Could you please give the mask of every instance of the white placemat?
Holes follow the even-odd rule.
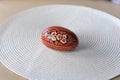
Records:
[[[48,5],[50,6],[45,6],[34,8],[31,9],[20,13],[8,20],[2,27],[6,28],[1,32],[0,37],[0,49],[1,47],[0,58],[1,62],[8,68],[14,72],[22,76],[31,80],[106,80],[111,78],[119,74],[120,74],[120,20],[106,13],[96,10],[89,8],[79,6],[65,5]],[[41,41],[41,32],[46,28],[54,25],[63,26],[71,30],[78,36],[80,44],[79,45],[76,50],[69,52],[65,52],[57,51],[50,49],[43,45]]]

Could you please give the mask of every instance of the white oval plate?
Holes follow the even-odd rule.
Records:
[[[2,27],[6,27],[5,28],[1,33],[0,45],[1,49],[0,56],[1,62],[8,68],[14,72],[26,78],[33,80],[106,80],[111,78],[119,74],[120,72],[120,20],[106,13],[96,10],[89,8],[79,6],[65,5],[48,5],[50,6],[45,6],[34,8],[31,9],[20,13],[8,20]],[[78,36],[80,44],[79,45],[76,50],[69,52],[63,52],[52,50],[43,45],[41,41],[40,37],[42,30],[48,27],[54,25],[63,26],[73,31]]]

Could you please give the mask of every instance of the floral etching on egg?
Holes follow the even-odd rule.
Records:
[[[57,30],[50,30],[52,31],[48,31],[45,33],[45,37],[49,40],[56,44],[60,44],[58,45],[62,44],[66,44],[71,43],[77,40],[73,39],[70,35],[69,37],[65,32],[55,31]]]

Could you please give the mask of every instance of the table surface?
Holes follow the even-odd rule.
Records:
[[[69,4],[78,5],[91,7],[97,9],[108,13],[118,18],[120,18],[120,5],[114,4],[113,3],[109,1],[99,0],[83,0],[85,1],[81,0],[58,0],[60,1],[54,0],[37,0],[35,1],[31,0],[27,1],[29,0],[22,1],[9,0],[5,1],[0,1],[0,24],[6,23],[5,22],[6,20],[17,13],[30,8],[43,5],[54,4]],[[0,80],[28,80],[14,73],[9,70],[1,63],[0,64]],[[110,80],[120,80],[120,76],[115,75],[118,76]]]

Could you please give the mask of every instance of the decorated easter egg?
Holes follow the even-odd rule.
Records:
[[[77,47],[78,43],[79,43],[78,40],[77,36],[71,31],[63,27],[59,26],[53,26],[51,27],[46,28],[48,29],[43,30],[41,37],[42,37],[42,41],[47,47],[57,50],[68,51],[72,50]]]

